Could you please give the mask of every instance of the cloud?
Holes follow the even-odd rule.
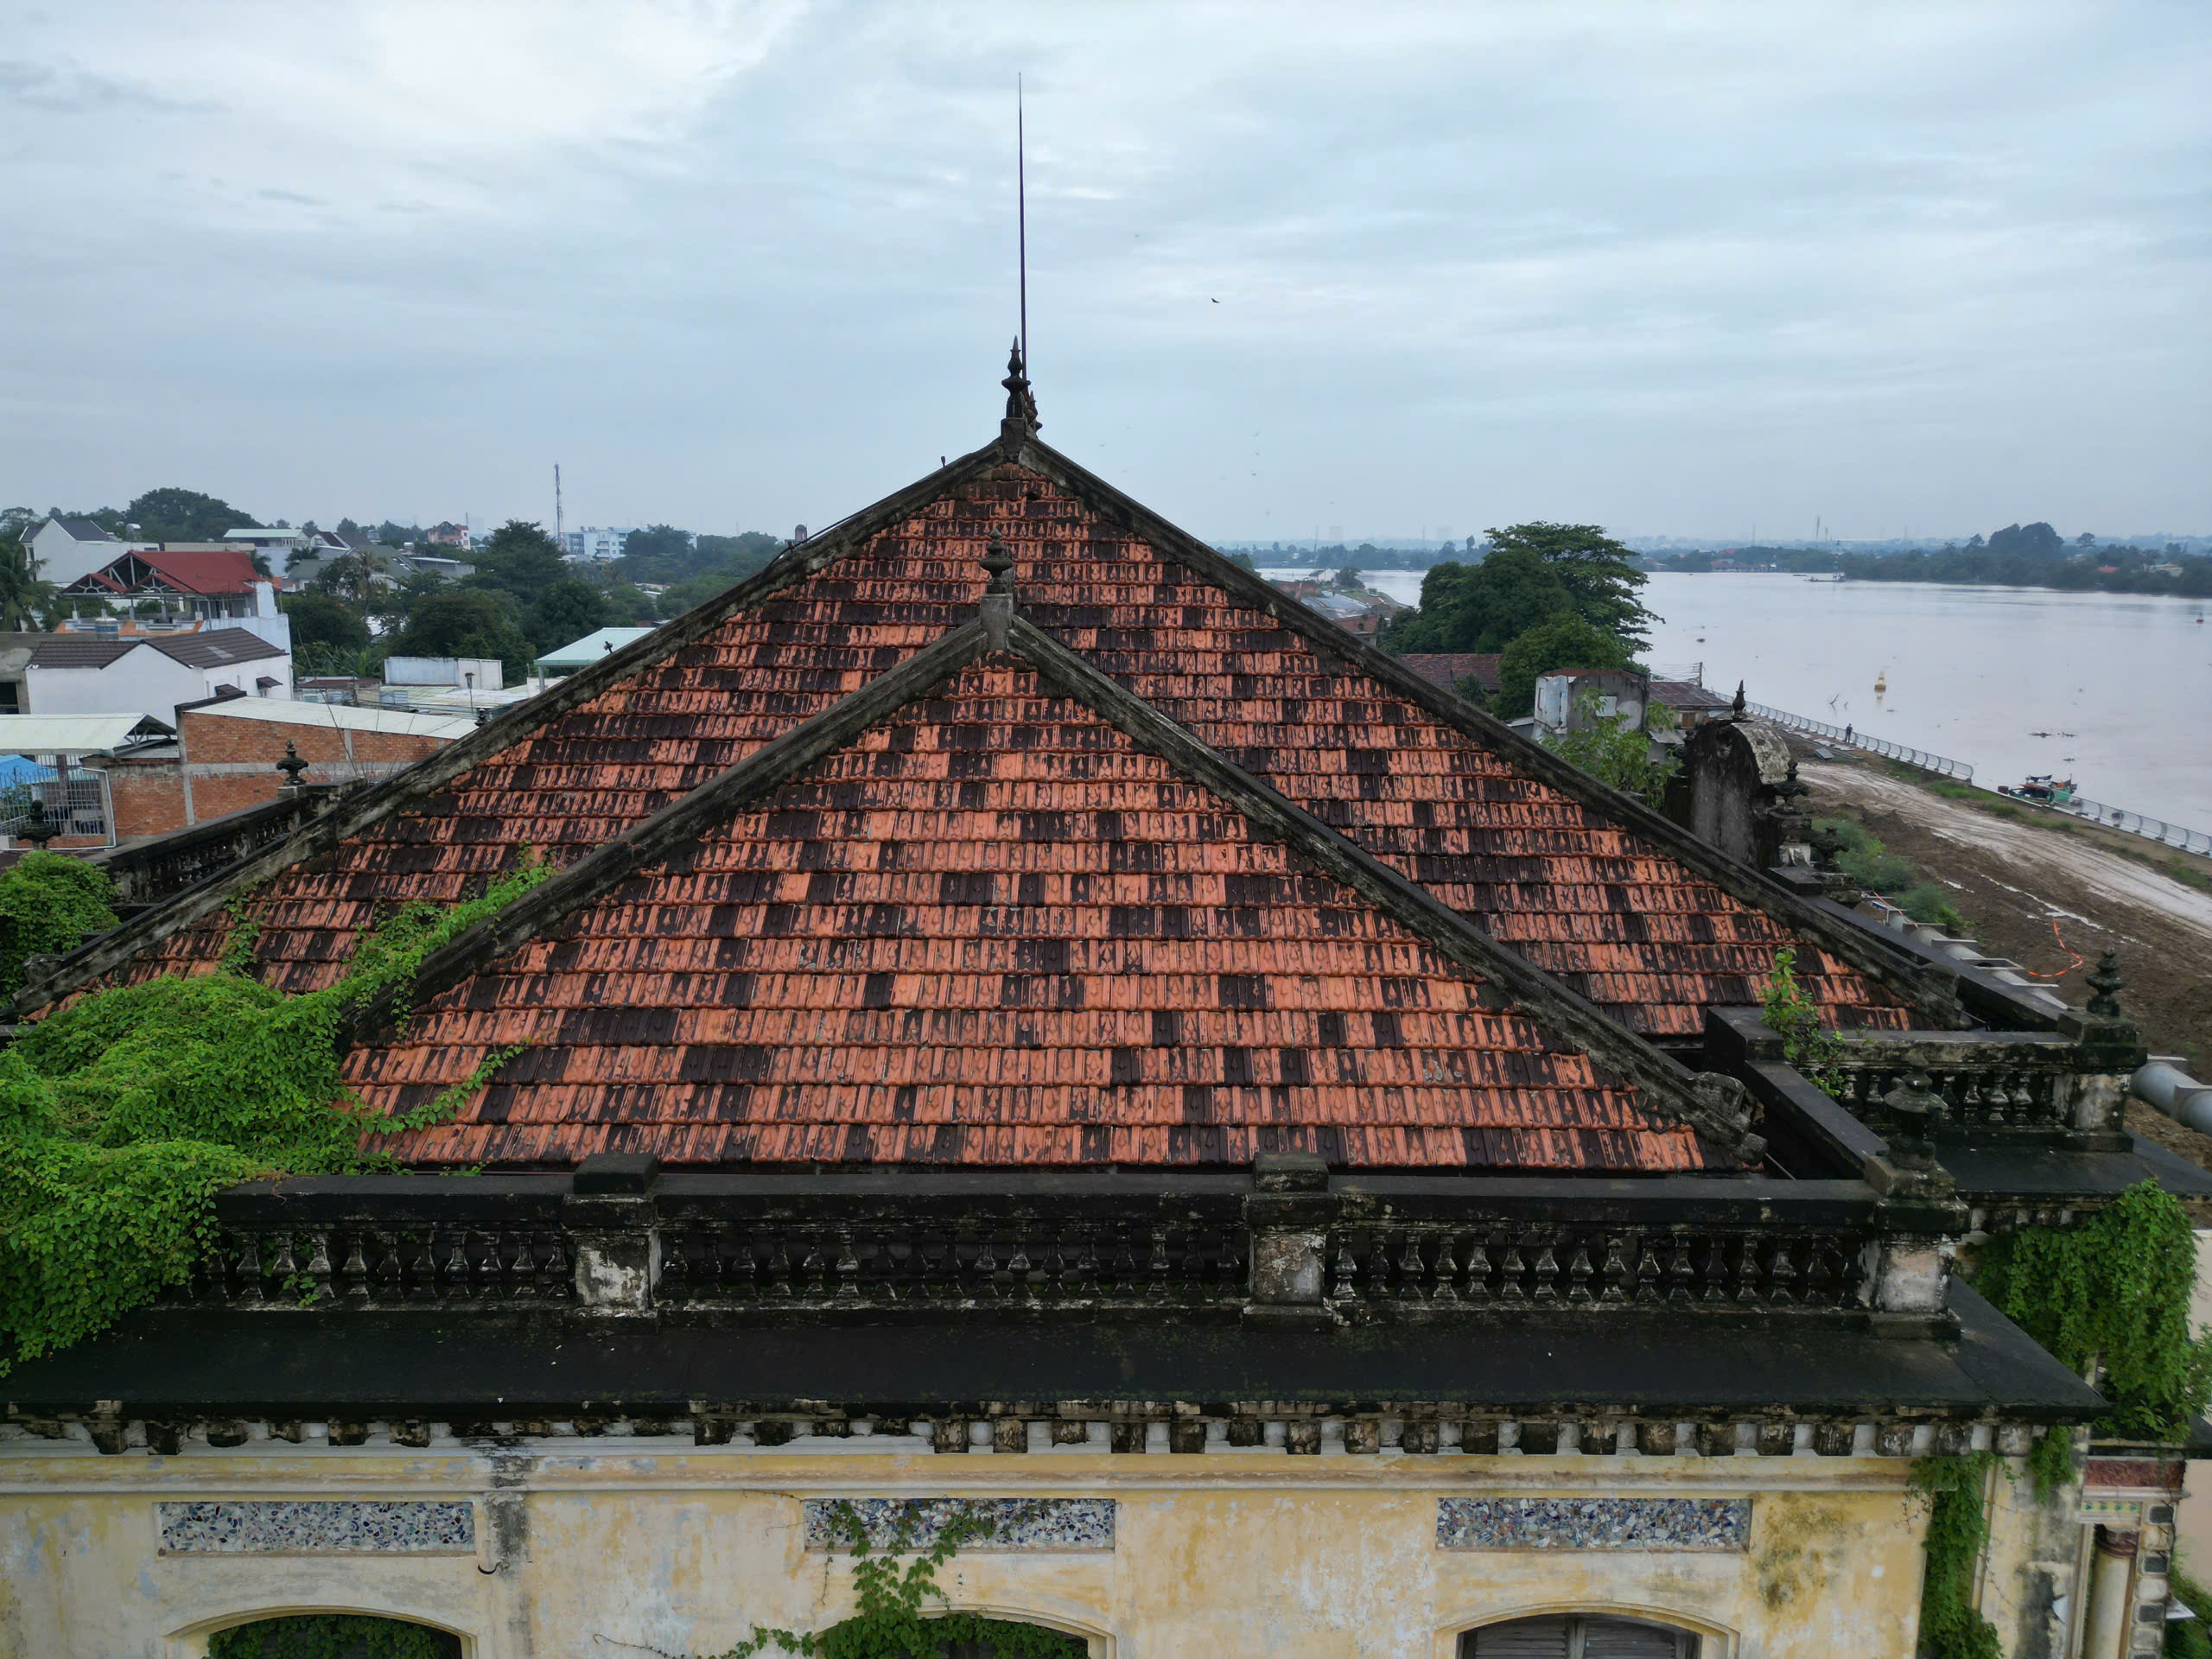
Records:
[[[11,346],[32,397],[0,412],[0,499],[124,499],[151,477],[188,478],[270,517],[541,515],[551,461],[563,459],[574,511],[597,523],[671,519],[708,529],[830,520],[988,434],[1014,306],[1011,85],[1028,86],[1032,330],[1048,435],[1196,529],[1226,537],[1312,517],[1375,532],[1542,515],[1688,531],[1812,516],[1974,528],[2036,517],[2096,527],[2206,522],[2212,149],[2212,17],[2199,8],[1933,0],[1828,13],[1758,4],[1346,8],[1283,0],[1256,29],[1245,6],[512,3],[175,5],[92,0],[20,29],[0,77],[0,161],[19,221],[40,226],[0,269],[0,306],[39,322]]]

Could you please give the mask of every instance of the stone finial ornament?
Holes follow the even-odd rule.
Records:
[[[302,774],[309,769],[310,764],[299,756],[294,741],[287,740],[284,755],[276,764],[276,768],[285,776],[285,787],[296,787],[301,784]]]
[[[30,842],[38,849],[44,850],[48,845],[60,831],[60,826],[47,815],[43,800],[34,794],[29,810],[15,833],[19,839]]]
[[[1014,561],[1009,548],[1001,536],[994,534],[990,538],[981,563],[990,578],[986,591],[995,594],[1009,594],[1013,593],[1012,575]]]
[[[1945,1103],[1933,1090],[1931,1079],[1927,1072],[1915,1070],[1883,1096],[1883,1104],[1895,1126],[1887,1137],[1891,1160],[1901,1168],[1918,1172],[1936,1168],[1933,1131],[1945,1112]]]
[[[1001,431],[1009,434],[1016,428],[1027,434],[1033,434],[1040,424],[1034,397],[1026,373],[1020,339],[1013,342],[1008,361],[1008,372],[1001,383],[1007,391],[1007,401]]]
[[[2101,1019],[2112,1020],[2122,1017],[2122,1011],[2116,994],[2125,988],[2125,982],[2117,970],[2117,950],[2107,949],[2101,952],[2096,967],[2088,976],[2088,982],[2092,993],[2087,1003],[2087,1013]]]

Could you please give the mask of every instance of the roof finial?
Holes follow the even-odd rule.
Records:
[[[1003,538],[995,532],[990,537],[982,563],[989,578],[979,605],[979,614],[990,651],[1007,651],[1014,608],[1013,579],[1014,556]]]
[[[1020,340],[1015,339],[1010,352],[1007,374],[1001,382],[1008,394],[1001,429],[1003,436],[1013,439],[1033,435],[1039,424],[1035,401],[1027,376]]]
[[[1009,548],[1001,537],[994,532],[981,563],[990,579],[986,588],[987,593],[1012,594],[1013,591],[1012,575],[1014,561]]]
[[[1739,719],[1745,714],[1747,706],[1744,682],[1740,680],[1732,703],[1732,712],[1733,716]]]

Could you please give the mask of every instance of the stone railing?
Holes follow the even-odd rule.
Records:
[[[107,873],[114,886],[114,906],[127,916],[178,893],[236,862],[283,839],[327,810],[340,791],[337,786],[308,786],[286,790],[279,799],[235,812],[179,832],[122,848],[92,861]]]
[[[771,1317],[780,1312],[988,1311],[1081,1315],[1139,1310],[1205,1318],[1421,1319],[1514,1309],[1687,1309],[1789,1314],[1913,1310],[1884,1302],[1884,1264],[1962,1223],[1942,1205],[1884,1204],[1860,1181],[1769,1183],[1689,1177],[1640,1184],[1488,1177],[1338,1178],[1318,1165],[1255,1175],[663,1176],[641,1160],[609,1191],[599,1160],[570,1176],[321,1178],[237,1188],[220,1195],[213,1247],[171,1302],[289,1312],[538,1306],[614,1313],[704,1307]]]
[[[1943,1107],[1935,1128],[1938,1139],[2026,1131],[2042,1134],[2104,1126],[2077,1122],[2079,1056],[2075,1041],[2057,1033],[1876,1033],[1851,1037],[1833,1067],[1841,1080],[1837,1098],[1853,1116],[1882,1132],[1894,1127],[1885,1098],[1917,1073]]]

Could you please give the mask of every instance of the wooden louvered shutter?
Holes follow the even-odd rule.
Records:
[[[1483,1627],[1474,1630],[1470,1659],[1569,1659],[1569,1620],[1565,1618],[1546,1618]]]

